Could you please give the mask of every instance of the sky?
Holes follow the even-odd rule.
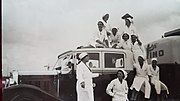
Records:
[[[83,45],[89,42],[93,35],[93,33],[97,31],[97,23],[101,18],[104,14],[109,13],[110,15],[109,22],[112,27],[123,27],[124,23],[121,17],[127,13],[131,14],[134,18],[134,24],[137,30],[138,35],[144,44],[154,41],[161,38],[164,32],[165,32],[180,28],[180,0],[3,0],[2,7],[2,37],[2,55],[3,75],[8,75],[9,71],[16,70],[45,70],[45,65],[53,66],[55,64],[58,55],[66,51],[76,49],[77,46]]]

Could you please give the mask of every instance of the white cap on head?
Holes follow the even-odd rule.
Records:
[[[145,60],[144,56],[142,55],[137,56],[139,57],[140,56],[141,57]]]
[[[153,60],[157,61],[157,58],[152,58],[151,61],[152,63]]]
[[[89,54],[86,52],[82,52],[79,56],[80,59],[82,59]]]
[[[124,79],[128,78],[127,77],[127,73],[128,74],[124,69],[120,69],[124,74]]]

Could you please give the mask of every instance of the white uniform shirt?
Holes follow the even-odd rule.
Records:
[[[144,61],[143,67],[142,65],[142,69],[139,64],[134,64],[134,68],[136,69],[136,76],[148,78],[148,75],[152,75],[151,74],[150,70],[148,66]]]
[[[155,71],[151,65],[150,64],[150,69],[151,75],[153,79],[159,80],[159,67],[157,65]]]
[[[121,35],[117,32],[115,36],[111,33],[109,37],[110,44],[112,47],[115,43],[116,44],[120,43],[121,37]]]
[[[139,55],[143,55],[145,59],[146,57],[146,52],[144,47],[143,44],[140,46],[137,41],[134,43],[134,46],[131,42],[131,51],[133,52],[134,56],[135,62],[138,63],[138,57]]]
[[[142,55],[146,52],[145,51],[143,44],[140,46],[137,41],[134,43],[134,46],[131,42],[132,51],[134,52],[139,51],[143,54]]]
[[[92,40],[91,45],[96,46],[96,44],[100,44],[95,41],[97,40],[101,40],[99,41],[104,42],[104,40],[108,40],[107,34],[105,29],[103,29],[100,33],[99,29],[95,34],[94,32],[93,41]]]
[[[96,77],[100,75],[94,74],[90,71],[91,70],[87,68],[89,68],[88,65],[86,65],[82,62],[81,61],[78,65],[78,66],[76,70],[76,80],[77,78],[78,82],[80,82],[80,83],[84,81],[86,86],[87,85],[93,86],[92,85],[92,78],[95,77]]]
[[[121,40],[123,41],[120,41],[119,45],[118,43],[118,48],[122,48],[121,47],[126,50],[130,50],[131,52],[131,44],[128,39],[127,41]]]
[[[94,101],[93,85],[92,82],[93,74],[87,66],[86,64],[85,64],[81,61],[77,66],[76,72],[77,84],[76,82],[77,97],[78,101]],[[81,85],[82,82],[86,83],[85,84],[85,88],[82,88]]]
[[[151,88],[150,83],[149,85],[149,80],[148,75],[150,75],[150,71],[148,65],[147,66],[146,62],[144,62],[142,69],[139,64],[134,64],[134,68],[136,68],[136,75],[134,79],[133,84],[132,84],[130,89],[133,90],[131,89],[135,88],[137,92],[138,91],[141,89],[143,92],[144,90],[145,96],[145,98],[150,98]],[[142,89],[140,88],[144,88],[142,86],[144,82],[145,84],[144,89]]]
[[[108,94],[113,97],[112,100],[113,101],[126,101],[127,99],[128,88],[126,80],[123,79],[122,83],[120,82],[118,78],[117,78],[113,80],[108,84],[108,85],[106,89],[107,94]]]
[[[132,24],[131,24],[129,28],[126,26],[125,25],[124,32],[126,32],[130,35],[134,35],[138,36],[136,30],[135,26]]]
[[[150,68],[151,76],[152,76],[151,79],[151,83],[155,85],[156,93],[159,94],[161,93],[161,90],[166,90],[168,95],[169,93],[167,86],[159,80],[159,68],[157,65],[155,71],[152,66],[151,64],[149,67]]]

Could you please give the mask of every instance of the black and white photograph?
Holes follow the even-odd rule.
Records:
[[[1,4],[2,12],[2,23],[1,55],[2,66],[1,91],[2,101],[180,101],[180,0],[2,0]]]

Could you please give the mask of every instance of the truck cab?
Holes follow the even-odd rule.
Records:
[[[57,69],[61,69],[60,78],[60,82],[59,89],[60,93],[60,98],[65,100],[66,101],[76,101],[76,70],[78,62],[79,62],[78,55],[83,52],[87,52],[90,58],[89,63],[87,63],[91,69],[93,73],[98,73],[99,75],[99,77],[93,78],[94,86],[94,90],[95,100],[98,101],[109,101],[111,100],[110,96],[106,94],[106,88],[112,79],[116,78],[116,73],[119,69],[123,69],[129,73],[127,79],[129,87],[130,86],[132,82],[133,78],[130,73],[133,69],[133,55],[131,51],[127,50],[120,49],[102,48],[86,48],[82,49],[79,49],[71,51],[68,51],[64,53],[59,55],[57,63],[55,67]],[[67,59],[69,59],[68,63],[64,63],[65,60],[67,62],[66,58]],[[66,64],[66,66],[63,65]]]
[[[65,52],[59,55],[56,63],[54,66],[53,70],[43,71],[18,71],[18,85],[13,85],[4,89],[3,92],[3,97],[4,101],[75,101],[77,100],[76,95],[77,97],[76,88],[76,69],[79,62],[79,60],[78,55],[83,52],[87,52],[89,55],[90,59],[88,64],[91,69],[93,73],[99,74],[99,76],[93,79],[94,91],[95,101],[110,101],[111,97],[110,96],[106,94],[106,88],[112,79],[116,78],[116,72],[120,69],[124,69],[128,74],[127,79],[129,87],[132,84],[133,80],[133,73],[131,72],[133,69],[133,55],[131,51],[127,50],[120,49],[104,48],[85,48],[83,49],[78,49]]]

